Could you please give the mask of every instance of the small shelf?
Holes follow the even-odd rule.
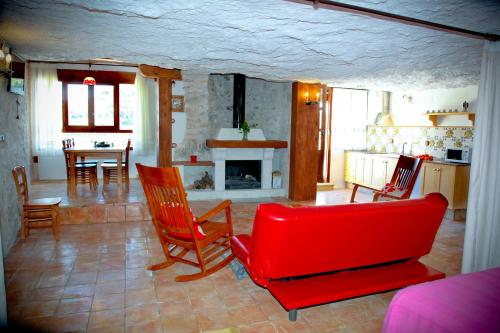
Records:
[[[208,148],[277,148],[275,149],[282,148],[288,148],[288,141],[272,140],[213,140],[209,139],[205,141]]]
[[[429,119],[432,123],[435,128],[437,125],[437,121],[439,116],[452,116],[463,115],[467,115],[472,124],[473,127],[474,125],[475,117],[475,113],[473,112],[435,112],[431,113],[424,113],[424,115],[428,116]]]
[[[178,165],[187,166],[213,166],[215,165],[214,162],[210,161],[199,161],[195,162],[187,161],[173,161],[172,164],[174,166]]]

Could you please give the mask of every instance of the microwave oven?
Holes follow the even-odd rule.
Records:
[[[446,151],[445,161],[451,162],[464,163],[470,163],[471,161],[471,148],[447,148]]]

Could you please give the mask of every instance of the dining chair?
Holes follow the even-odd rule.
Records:
[[[84,162],[86,161],[78,162],[75,161],[75,171],[76,183],[84,184],[88,183],[90,188],[92,191],[96,190],[98,186],[97,167],[97,163],[92,161]],[[66,139],[62,140],[63,152],[65,157],[66,171],[67,181],[69,182],[71,177],[70,172],[70,154],[66,150],[66,149],[74,147],[74,139]]]
[[[29,199],[29,191],[25,168],[24,166],[15,166],[12,171],[18,197],[18,204],[21,215],[21,238],[24,239],[29,235],[29,230],[33,228],[52,228],[52,232],[55,240],[59,240],[59,228],[58,211],[59,205],[62,199],[60,197],[33,199]]]
[[[117,182],[118,175],[117,166],[117,161],[104,161],[101,166],[103,173],[103,183],[108,184],[111,182]],[[131,140],[129,139],[127,143],[125,154],[125,159],[122,163],[122,179],[125,183],[128,188],[129,184],[129,158],[131,147]]]
[[[146,166],[136,163],[137,170],[144,190],[157,234],[166,258],[165,262],[149,266],[149,270],[157,270],[168,267],[176,262],[180,262],[199,268],[200,272],[188,275],[179,275],[174,279],[179,282],[184,282],[199,279],[209,275],[219,270],[231,262],[234,257],[230,245],[230,238],[233,234],[231,214],[231,200],[226,200],[199,217],[195,217],[190,208],[178,169],[174,167],[159,168]],[[226,223],[210,221],[213,217],[221,212],[225,212]],[[195,254],[196,260],[184,258],[188,253]]]
[[[421,167],[423,160],[418,158],[409,157],[409,156],[400,155],[393,174],[389,183],[388,183],[381,189],[375,189],[362,184],[354,183],[352,184],[354,185],[350,201],[352,203],[354,202],[355,196],[359,187],[361,187],[373,190],[373,202],[377,201],[382,197],[396,200],[409,199],[413,189]]]

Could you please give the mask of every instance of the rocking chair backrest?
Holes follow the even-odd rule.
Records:
[[[421,167],[423,161],[421,159],[400,155],[399,159],[392,177],[390,184],[401,189],[402,191],[406,191],[405,196],[409,197],[412,191]]]
[[[155,226],[159,235],[167,236],[186,235],[192,235],[194,239],[193,220],[189,206],[178,169],[174,167],[159,168],[146,166],[136,163],[137,170],[144,190]]]

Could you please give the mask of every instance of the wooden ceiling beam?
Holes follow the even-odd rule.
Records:
[[[177,69],[168,69],[156,66],[153,66],[144,64],[140,64],[139,67],[140,72],[144,77],[149,78],[167,78],[173,80],[182,80],[181,70]]]

